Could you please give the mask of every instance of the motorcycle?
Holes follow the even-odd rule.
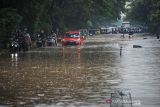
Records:
[[[18,53],[19,51],[19,46],[20,48],[18,41],[19,40],[15,40],[11,42],[10,51],[12,53]]]
[[[42,39],[40,38],[39,37],[36,43],[38,49],[39,48],[43,46]]]
[[[47,38],[47,46],[54,46],[55,44],[55,37],[51,37],[53,36]]]

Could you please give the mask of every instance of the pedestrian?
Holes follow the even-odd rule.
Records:
[[[122,46],[120,46],[120,58],[122,55]]]
[[[46,41],[44,30],[41,30],[40,33],[40,37],[42,41],[42,46],[45,47]]]
[[[42,46],[42,40],[39,33],[37,35],[37,41],[36,39],[37,43],[36,41],[37,48],[43,47]]]
[[[16,35],[18,39],[19,45],[19,51],[23,50],[24,52],[25,48],[25,41],[23,33],[19,30]]]
[[[54,39],[54,42],[56,43],[54,43],[57,47],[57,34],[52,31],[51,34]]]
[[[54,33],[55,43],[56,47],[57,45],[57,37],[56,33]]]
[[[25,42],[24,43],[25,47],[25,51],[28,51],[31,45],[31,38],[29,33],[26,33],[24,36]]]

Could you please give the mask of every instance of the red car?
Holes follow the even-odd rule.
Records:
[[[62,40],[62,44],[63,46],[72,45],[78,45],[79,46],[83,44],[84,40],[84,36],[80,34],[82,33],[79,31],[69,31],[65,33],[65,35]]]

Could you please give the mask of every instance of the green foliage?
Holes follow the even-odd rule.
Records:
[[[150,27],[153,32],[157,32],[159,28],[160,24],[160,1],[158,0],[137,0],[133,1],[131,10],[128,13],[128,19],[132,20],[130,21],[135,21],[140,22]]]
[[[55,29],[54,30],[58,28],[64,30],[64,29],[79,28],[85,28],[93,26],[102,25],[100,24],[105,23],[114,20],[118,20],[116,19],[121,17],[120,16],[121,11],[124,11],[124,7],[126,0],[22,0],[15,0],[11,2],[10,0],[3,0],[2,4],[5,4],[0,7],[11,7],[17,9],[18,13],[23,17],[23,19],[21,23],[22,26],[25,26],[33,33],[37,32],[40,29],[46,29],[47,32],[51,29]]]
[[[43,30],[47,31],[51,30],[51,23],[48,13],[47,15],[49,4],[49,0],[30,0],[30,2],[27,2],[24,7],[22,13],[23,18],[22,25],[26,26],[32,34],[36,32],[40,29],[45,29]]]
[[[64,26],[69,29],[72,28],[92,27],[95,26],[100,25],[103,23],[105,23],[112,20],[117,20],[117,18],[120,18],[120,12],[123,11],[124,11],[125,0],[86,0],[63,0],[61,1],[57,0],[53,0],[52,3],[50,10],[50,14],[52,18],[52,23],[55,23],[52,25],[56,25],[54,27],[56,30],[56,27],[61,27],[61,23],[62,21]],[[59,21],[60,23],[58,23]]]
[[[10,36],[11,38],[11,32],[13,32],[19,24],[21,22],[22,18],[16,11],[15,9],[5,8],[4,8],[0,10],[0,29],[1,27],[0,32],[0,39],[1,37],[0,42],[5,45],[3,46],[6,47],[6,46],[9,41]]]

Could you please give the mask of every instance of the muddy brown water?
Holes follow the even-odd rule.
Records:
[[[137,105],[133,105],[133,107],[160,107],[160,42],[153,37],[147,37],[147,39],[143,39],[143,36],[138,39],[105,42],[95,41],[85,43],[85,45],[80,47],[68,46],[70,47],[47,47],[42,49],[38,49],[23,53],[21,52],[16,55],[7,55],[0,58],[0,107],[24,107],[22,106],[31,107],[109,107],[110,105],[106,103],[106,99],[110,99],[110,94],[113,90],[122,89],[130,90],[132,95],[132,99],[141,102]],[[134,44],[143,46],[141,48],[133,48]],[[113,38],[108,36],[103,35],[102,38]],[[120,47],[122,47],[121,54],[120,53]]]

